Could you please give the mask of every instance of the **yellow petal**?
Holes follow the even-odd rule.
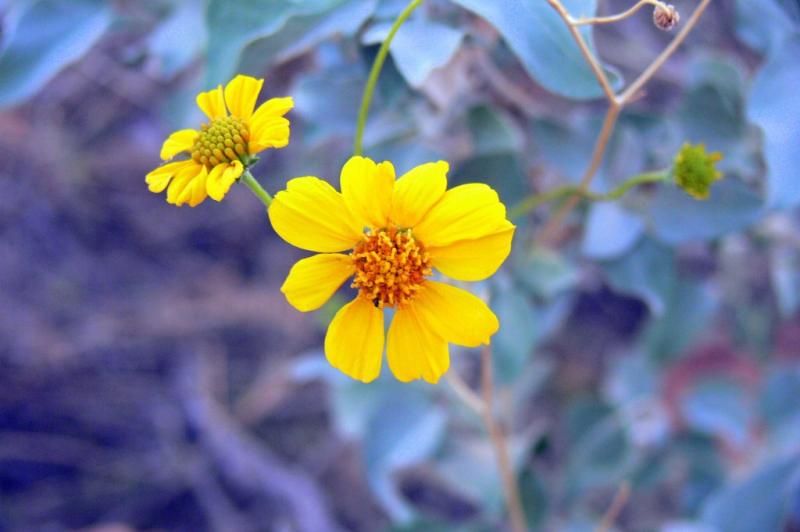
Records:
[[[392,203],[391,218],[394,222],[402,227],[414,227],[436,203],[442,198],[447,186],[447,180],[446,175],[449,169],[448,163],[444,161],[439,161],[434,163],[428,163],[418,166],[406,173],[397,180],[394,189]]]
[[[249,153],[254,154],[269,148],[283,148],[288,144],[290,136],[290,123],[286,118],[280,117],[275,117],[259,122],[257,126],[251,124],[250,134],[251,136],[248,145]]]
[[[289,303],[302,313],[318,309],[336,292],[345,280],[354,273],[354,264],[352,258],[347,255],[339,254],[319,254],[298,261],[291,269],[287,278],[281,288]]]
[[[287,182],[287,189],[276,194],[268,210],[269,217],[275,231],[287,242],[301,249],[318,252],[337,252],[352,248],[363,236],[363,232],[347,208],[343,198],[330,184],[316,177],[298,177]]]
[[[224,92],[225,101],[231,114],[248,120],[252,116],[258,96],[265,80],[239,74],[226,85]]]
[[[412,304],[418,313],[435,332],[439,336],[451,343],[469,347],[476,347],[481,344],[489,344],[490,338],[499,328],[499,323],[497,317],[481,299],[466,291],[443,283],[432,281],[426,281],[416,295]]]
[[[196,100],[198,105],[201,109],[210,119],[227,117],[227,114],[223,92],[221,85],[211,91],[203,92],[198,95]]]
[[[472,183],[458,186],[447,191],[442,198],[413,230],[414,237],[424,243],[426,247],[441,247],[462,240],[477,239],[493,233],[506,224],[505,207],[499,200],[497,193],[487,185]]]
[[[206,199],[207,195],[206,183],[208,174],[207,170],[205,166],[201,166],[201,171],[192,179],[188,183],[178,197],[176,205],[180,206],[185,203],[187,203],[192,207],[196,206]]]
[[[352,378],[364,382],[369,382],[378,377],[381,367],[384,342],[384,325],[383,312],[375,307],[371,302],[361,297],[357,297],[338,311],[330,324],[325,338],[324,347],[326,357],[330,364]]]
[[[289,121],[283,117],[294,105],[293,99],[288,97],[270,99],[260,105],[252,116],[249,124],[251,136],[248,148],[252,155],[268,148],[282,148],[288,144],[290,135]]]
[[[188,166],[196,166],[197,163],[191,160],[179,161],[162,165],[152,171],[146,175],[145,180],[150,191],[156,193],[160,193],[166,188],[173,176]]]
[[[235,159],[232,163],[216,165],[209,174],[206,185],[208,194],[211,198],[217,201],[221,201],[228,192],[230,188],[243,171],[243,164],[239,161]]]
[[[342,194],[348,207],[355,217],[365,226],[380,228],[386,226],[389,214],[395,178],[394,166],[388,161],[377,164],[369,158],[354,156],[349,159],[342,169],[340,179]]]
[[[476,239],[462,240],[440,247],[430,247],[426,248],[431,260],[432,265],[446,276],[463,281],[478,281],[486,278],[494,274],[510,253],[515,227],[508,221],[493,233]]]
[[[205,185],[205,178],[204,174],[207,174],[205,167],[192,161],[193,164],[188,165],[175,175],[167,190],[167,201],[172,204],[179,206],[190,201],[192,197],[192,181],[200,177]]]
[[[398,380],[405,382],[421,378],[431,383],[436,383],[449,367],[449,349],[446,341],[435,332],[431,326],[416,309],[413,303],[405,307],[398,309],[395,314],[388,333],[387,350],[388,363],[393,373]]]
[[[160,155],[163,161],[170,159],[180,152],[191,150],[192,147],[196,138],[199,133],[195,130],[191,129],[184,129],[175,132],[170,135],[163,144]]]
[[[261,104],[252,116],[251,124],[257,124],[262,121],[270,118],[281,117],[294,107],[294,100],[290,97],[283,97],[279,98],[272,98]]]

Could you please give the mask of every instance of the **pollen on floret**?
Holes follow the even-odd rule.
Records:
[[[391,307],[401,307],[412,300],[426,278],[431,275],[430,259],[422,244],[415,240],[410,230],[392,227],[366,232],[363,240],[356,245],[351,255],[354,261],[356,271],[352,287],[359,289],[359,296],[368,299],[378,308]]]
[[[676,184],[694,198],[703,200],[709,198],[711,185],[716,181],[722,179],[723,175],[716,167],[716,163],[722,159],[722,154],[718,152],[707,153],[704,144],[692,145],[687,143],[682,146],[675,159],[672,171]]]
[[[229,163],[237,159],[241,160],[249,155],[248,148],[248,141],[250,137],[249,129],[246,123],[242,118],[235,116],[212,119],[209,123],[204,123],[191,149],[191,158],[210,169],[219,164]]]

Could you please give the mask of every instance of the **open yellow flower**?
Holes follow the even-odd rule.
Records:
[[[377,164],[368,158],[352,157],[341,170],[341,194],[325,181],[314,177],[301,177],[290,180],[285,191],[278,192],[267,212],[277,233],[290,244],[319,254],[300,260],[292,268],[281,290],[291,305],[303,312],[320,308],[348,278],[353,277],[352,287],[359,289],[357,297],[337,312],[325,337],[325,352],[329,363],[351,377],[368,383],[379,376],[385,342],[388,363],[395,376],[403,382],[421,378],[435,384],[449,367],[448,343],[472,347],[487,343],[499,327],[498,320],[485,303],[469,292],[431,279],[433,269],[457,280],[476,281],[491,276],[508,256],[515,227],[506,218],[506,210],[495,191],[485,184],[465,184],[447,190],[447,162],[424,163],[397,179],[391,162]],[[384,308],[396,309],[385,341],[384,335]]]
[[[179,206],[187,203],[193,208],[209,196],[216,201],[221,201],[246,168],[257,161],[256,154],[268,148],[282,148],[288,144],[290,132],[289,122],[284,116],[293,106],[293,100],[289,97],[271,99],[255,108],[264,80],[238,74],[223,90],[221,85],[211,91],[200,93],[197,97],[197,104],[210,120],[198,130],[184,129],[172,133],[163,144],[161,151],[162,160],[167,161],[179,154],[187,153],[189,158],[164,164],[146,175],[146,181],[151,192],[160,193],[167,189],[167,202]]]

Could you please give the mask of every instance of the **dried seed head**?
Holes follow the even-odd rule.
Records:
[[[673,5],[669,4],[662,4],[655,7],[653,14],[653,21],[656,27],[664,31],[672,30],[679,23],[680,15]]]

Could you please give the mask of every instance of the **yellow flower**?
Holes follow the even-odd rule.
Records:
[[[187,203],[193,208],[209,196],[216,201],[221,201],[246,168],[257,161],[256,154],[268,148],[282,148],[288,144],[290,131],[289,122],[284,116],[294,105],[291,97],[269,99],[256,109],[255,104],[262,87],[264,80],[238,74],[223,90],[221,85],[211,91],[200,93],[197,97],[197,104],[210,120],[198,130],[184,129],[172,133],[164,143],[161,150],[161,157],[165,162],[182,153],[187,153],[189,158],[164,164],[146,175],[146,179],[150,192],[159,193],[167,189],[167,202],[179,206]]]
[[[405,382],[421,378],[434,384],[449,368],[448,342],[471,347],[487,343],[499,327],[498,320],[485,303],[469,292],[431,279],[433,269],[457,280],[476,281],[491,276],[508,256],[515,227],[506,219],[506,210],[495,191],[485,184],[465,184],[447,190],[447,162],[424,163],[397,179],[391,162],[377,164],[368,158],[352,157],[343,167],[340,178],[341,194],[325,181],[314,177],[301,177],[290,180],[285,191],[278,192],[267,212],[277,233],[291,245],[319,254],[300,260],[292,268],[281,289],[290,304],[302,312],[319,309],[349,277],[353,277],[352,287],[358,289],[357,297],[338,311],[330,324],[325,339],[325,352],[329,363],[351,377],[368,383],[379,375],[385,343],[388,363],[396,378]],[[394,308],[394,318],[384,339],[384,310]]]

